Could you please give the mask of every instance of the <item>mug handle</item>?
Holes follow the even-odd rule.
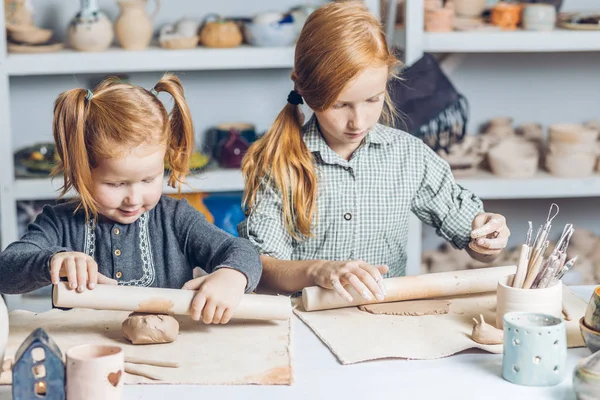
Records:
[[[154,11],[150,17],[150,18],[153,22],[158,13],[161,7],[161,3],[160,0],[154,0],[155,4],[155,6]]]

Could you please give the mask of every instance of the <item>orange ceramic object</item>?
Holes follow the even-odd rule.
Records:
[[[503,30],[515,30],[520,23],[523,6],[520,4],[511,4],[503,2],[499,2],[493,7],[491,16],[491,20],[492,24],[498,26]]]

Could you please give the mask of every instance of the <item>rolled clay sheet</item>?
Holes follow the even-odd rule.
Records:
[[[55,306],[66,308],[84,308],[102,310],[109,310],[130,311],[161,314],[190,315],[191,311],[191,304],[196,291],[192,290],[138,287],[99,284],[92,290],[86,290],[80,293],[67,287],[67,282],[61,282],[53,288],[53,301]],[[288,320],[291,316],[291,302],[289,297],[282,296],[251,294],[245,294],[242,299],[232,318],[237,319],[262,320]]]
[[[387,293],[383,301],[367,301],[349,285],[345,287],[353,298],[353,302],[348,302],[341,297],[333,289],[326,289],[316,286],[304,288],[302,294],[302,301],[305,311],[313,311],[356,306],[360,305],[442,297],[491,292],[497,289],[498,281],[516,272],[516,266],[504,266],[502,267],[492,267],[469,270],[453,271],[384,279],[384,283]]]

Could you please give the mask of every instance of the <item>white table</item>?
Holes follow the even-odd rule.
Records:
[[[470,351],[442,359],[425,361],[411,361],[394,359],[368,362],[342,366],[325,345],[295,316],[292,326],[292,363],[294,371],[294,384],[290,386],[194,386],[172,385],[126,385],[125,390],[125,399],[147,400],[222,399],[254,399],[258,400],[273,399],[299,399],[303,400],[324,399],[447,399],[467,400],[520,399],[550,399],[563,400],[576,399],[572,387],[572,372],[578,360],[591,353],[587,348],[570,349],[568,353],[567,368],[569,372],[562,383],[553,387],[527,387],[511,384],[501,377],[502,356],[478,351]],[[588,301],[594,286],[572,287],[575,293]],[[0,400],[11,400],[10,387],[0,386]]]

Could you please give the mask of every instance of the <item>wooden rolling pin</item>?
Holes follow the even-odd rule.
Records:
[[[66,282],[61,282],[53,288],[53,301],[55,306],[66,308],[85,308],[103,310],[111,310],[130,311],[161,314],[190,315],[192,300],[197,291],[193,290],[121,286],[99,284],[92,290],[86,290],[81,293],[69,289]],[[285,296],[279,296],[252,294],[245,294],[242,299],[232,318],[258,320],[285,320],[291,318],[291,303],[289,298]]]
[[[302,296],[302,303],[306,311],[312,311],[348,307],[367,304],[393,302],[407,300],[424,299],[448,296],[463,295],[496,291],[499,280],[516,273],[516,266],[506,266],[502,267],[493,267],[469,270],[454,271],[383,279],[387,292],[384,301],[367,301],[350,286],[345,286],[353,298],[353,302],[348,302],[341,297],[333,290],[314,286],[303,289]]]

